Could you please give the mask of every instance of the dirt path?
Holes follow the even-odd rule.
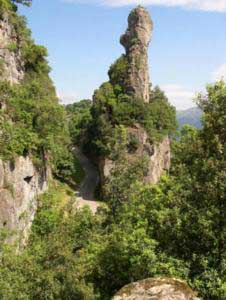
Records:
[[[95,201],[95,190],[99,182],[99,176],[98,172],[96,168],[90,161],[81,151],[77,146],[74,150],[74,152],[81,165],[85,172],[85,177],[79,189],[78,194],[76,205],[78,209],[86,205],[89,206],[93,213],[95,213],[96,212],[99,205],[97,201]]]

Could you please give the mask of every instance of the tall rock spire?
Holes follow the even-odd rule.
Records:
[[[98,119],[96,132],[102,133],[95,138],[96,145],[102,147],[98,149],[99,153],[99,166],[101,186],[103,192],[107,180],[117,164],[117,159],[115,153],[122,155],[127,162],[139,161],[144,158],[147,159],[147,173],[144,179],[147,183],[156,184],[164,172],[170,168],[170,141],[166,133],[161,129],[161,125],[155,125],[151,126],[152,117],[151,113],[152,103],[148,103],[150,100],[150,84],[148,60],[148,49],[153,28],[153,24],[150,16],[147,10],[138,5],[130,14],[128,18],[128,27],[124,35],[121,36],[120,42],[125,48],[126,53],[121,56],[110,68],[109,73],[109,82],[103,84],[94,94],[94,105],[96,105],[96,113],[95,118]],[[145,122],[140,121],[146,113],[140,109],[140,119],[132,114],[133,108],[136,115],[139,111],[138,106],[148,110],[150,114],[150,127],[145,127]],[[155,140],[155,136],[162,136],[162,140]],[[142,106],[139,100],[144,101],[146,105]],[[149,121],[149,116],[147,115],[145,120]],[[155,106],[153,111],[155,113]]]
[[[151,35],[153,27],[152,21],[148,11],[141,6],[137,6],[130,14],[128,18],[128,28],[125,33],[125,34],[121,36],[120,43],[124,46],[126,51],[126,55],[129,65],[127,76],[125,83],[125,87],[126,91],[130,94],[134,94],[137,98],[142,99],[146,102],[149,102],[149,86],[150,80],[149,76],[148,55],[148,49],[149,43],[151,39]]]

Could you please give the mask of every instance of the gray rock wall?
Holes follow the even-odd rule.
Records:
[[[21,248],[25,245],[28,238],[30,229],[37,210],[37,196],[46,190],[48,184],[47,179],[49,176],[47,170],[37,171],[30,157],[17,157],[14,162],[0,160],[0,229],[6,229],[10,234],[6,241],[11,242],[19,242],[18,244]],[[10,23],[9,16],[5,15],[0,21],[0,81],[6,80],[12,84],[17,84],[24,78],[24,71],[23,64],[19,47],[19,40],[13,27]],[[5,104],[2,102],[2,110]],[[15,50],[13,46],[17,46]]]
[[[10,24],[9,19],[7,15],[6,15],[1,19],[0,20],[0,80],[6,80],[10,82],[11,83],[18,83],[23,77],[24,76],[23,65],[21,58],[21,54],[19,50],[17,49],[12,49],[14,45],[18,45],[18,38],[14,29],[12,25]]]
[[[138,124],[137,124],[132,127],[128,128],[128,139],[132,139],[137,141],[138,147],[134,152],[130,153],[127,148],[126,159],[132,162],[136,159],[143,158],[143,157],[147,158],[147,165],[148,172],[146,178],[144,178],[145,182],[152,184],[156,184],[159,180],[162,175],[169,170],[170,166],[171,159],[170,140],[168,136],[165,136],[160,142],[150,143],[149,138],[145,130]],[[111,159],[107,158],[101,158],[99,163],[100,176],[101,184],[103,187],[107,179],[111,174],[111,172],[115,165]]]
[[[43,172],[38,172],[32,161],[29,157],[17,157],[14,162],[4,162],[0,159],[0,228],[5,228],[9,230],[12,235],[8,240],[11,242],[16,241],[19,237],[19,243],[22,248],[25,245],[29,234],[29,230],[32,224],[37,208],[37,196],[42,193],[47,189],[47,178],[48,176],[47,171],[43,170]]]

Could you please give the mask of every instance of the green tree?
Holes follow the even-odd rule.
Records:
[[[22,4],[28,6],[30,6],[32,2],[32,0],[11,0],[13,3],[18,4]]]

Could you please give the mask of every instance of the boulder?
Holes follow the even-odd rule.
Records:
[[[196,295],[188,285],[183,281],[177,279],[169,278],[151,278],[129,284],[121,289],[111,300],[199,300]]]

